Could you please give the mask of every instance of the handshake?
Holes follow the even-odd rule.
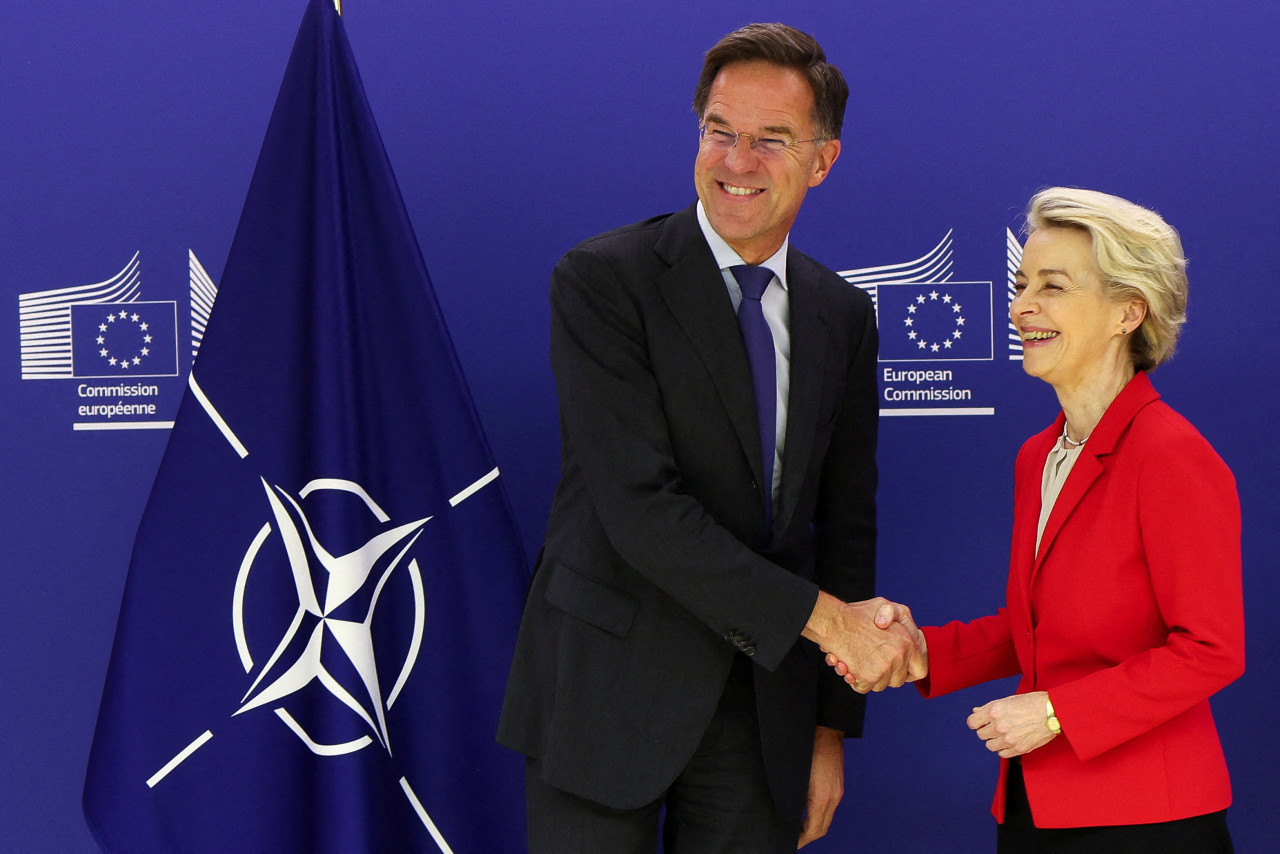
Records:
[[[915,624],[908,607],[878,597],[864,602],[846,603],[827,593],[822,591],[802,635],[815,643],[826,655],[826,661],[856,692],[880,691],[925,677],[928,672],[927,647],[924,635]]]

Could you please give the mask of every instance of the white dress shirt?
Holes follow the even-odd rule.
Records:
[[[789,387],[790,341],[789,330],[789,296],[786,272],[786,263],[789,241],[789,234],[778,251],[759,265],[769,268],[774,274],[774,278],[763,294],[761,301],[764,316],[772,334],[775,353],[777,402],[776,412],[775,453],[772,488],[775,516],[782,471],[782,458],[785,441]],[[741,289],[729,268],[746,263],[736,251],[713,230],[700,201],[697,205],[698,222],[719,267],[736,313],[742,299]]]

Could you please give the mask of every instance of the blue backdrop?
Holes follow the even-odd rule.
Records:
[[[493,2],[477,6],[347,0],[345,25],[452,335],[531,556],[537,549],[558,469],[555,399],[547,359],[546,279],[558,255],[589,234],[690,203],[696,124],[688,107],[703,51],[722,34],[748,21],[781,19],[814,33],[852,82],[843,154],[829,181],[810,195],[792,238],[798,247],[842,272],[932,258],[970,293],[990,293],[990,359],[886,363],[887,411],[959,404],[991,415],[890,414],[882,420],[880,592],[910,603],[923,622],[988,613],[999,603],[1006,567],[1014,451],[1057,412],[1050,388],[1023,375],[1006,342],[1007,231],[1034,190],[1057,183],[1103,189],[1157,208],[1181,231],[1191,263],[1191,315],[1177,358],[1154,375],[1156,387],[1207,436],[1237,474],[1243,506],[1249,671],[1213,701],[1237,791],[1231,818],[1240,851],[1267,851],[1280,785],[1280,735],[1271,721],[1279,634],[1270,618],[1280,603],[1274,556],[1280,552],[1280,453],[1270,438],[1280,415],[1275,367],[1259,366],[1280,327],[1272,303],[1280,262],[1272,218],[1280,143],[1280,7],[1272,4],[947,2],[633,4]],[[5,447],[0,546],[0,723],[0,850],[37,852],[93,851],[80,815],[80,791],[132,542],[191,360],[191,297],[204,277],[218,282],[304,2],[99,3],[13,0],[0,33],[0,189],[6,214],[0,234],[0,436]],[[1013,690],[996,684],[927,703],[910,690],[872,698],[866,739],[848,744],[848,792],[831,835],[810,850],[847,851],[862,837],[906,851],[989,851],[995,762],[962,722],[971,707]],[[99,282],[176,311],[178,376],[152,375],[100,396],[87,364],[41,336],[40,318]],[[911,400],[902,390],[967,389],[968,401]],[[903,371],[951,371],[919,382]],[[521,821],[519,803],[495,821]]]

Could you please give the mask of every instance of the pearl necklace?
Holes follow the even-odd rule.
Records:
[[[1064,421],[1064,427],[1062,435],[1062,439],[1067,447],[1071,447],[1078,448],[1083,446],[1090,436],[1087,436],[1083,439],[1079,441],[1072,440],[1067,433],[1067,425]]]

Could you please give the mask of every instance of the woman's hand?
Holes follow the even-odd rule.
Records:
[[[925,678],[928,674],[928,659],[927,642],[923,633],[915,623],[909,608],[902,604],[884,600],[874,615],[873,622],[879,630],[889,630],[895,623],[905,630],[914,645],[915,649],[908,662],[908,673],[905,681],[910,682]],[[838,658],[835,654],[827,653],[824,661],[847,683],[860,693],[866,693],[866,689],[853,674],[847,663]],[[884,689],[882,685],[871,689],[876,691]],[[869,604],[875,601],[870,599],[868,603],[853,603],[856,604]]]
[[[1049,730],[1047,711],[1048,692],[1040,691],[1024,694],[1019,694],[993,701],[981,707],[975,708],[966,723],[984,740],[988,749],[1005,759],[1026,754],[1046,744],[1059,734]]]

